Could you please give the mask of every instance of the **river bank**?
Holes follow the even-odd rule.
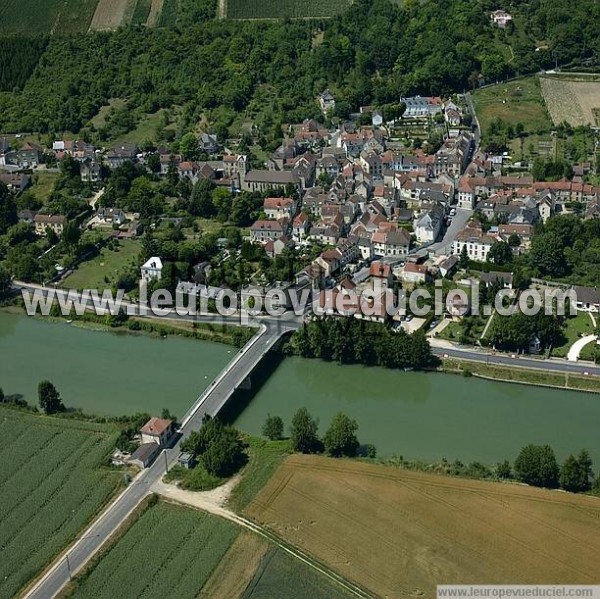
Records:
[[[551,372],[522,367],[517,364],[513,367],[509,367],[487,364],[470,360],[462,360],[455,358],[444,358],[438,372],[460,375],[468,377],[472,376],[489,381],[532,386],[551,389],[577,391],[596,394],[600,394],[600,377],[578,375],[570,373]]]

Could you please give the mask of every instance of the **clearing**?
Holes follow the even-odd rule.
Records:
[[[90,260],[80,264],[74,272],[61,282],[61,286],[72,289],[104,289],[116,282],[120,273],[137,259],[141,250],[141,242],[137,240],[124,240],[118,242],[114,250],[105,247],[101,249],[100,253]]]
[[[117,29],[120,26],[131,23],[136,7],[136,0],[99,0],[90,26],[90,30],[100,31]]]
[[[123,474],[102,465],[114,447],[118,431],[114,427],[31,414],[7,408],[0,408],[0,431],[3,441],[0,451],[0,580],[4,581],[0,589],[0,598],[9,599],[38,574],[82,530],[114,493],[122,480]]]
[[[301,2],[297,0],[272,0],[268,1],[262,0],[224,0],[226,4],[225,13],[226,18],[237,19],[270,19],[293,18],[318,18],[331,17],[343,11],[350,5],[352,0],[310,0],[305,0]]]
[[[595,497],[573,495],[516,485],[450,478],[370,464],[312,456],[293,455],[285,461],[248,510],[253,518],[371,592],[383,597],[435,596],[435,587],[439,582],[469,584],[484,580],[496,583],[594,584],[597,580],[597,565],[600,561],[600,501]]]
[[[472,93],[472,98],[483,136],[487,136],[491,122],[498,119],[514,126],[521,122],[526,133],[536,133],[540,131],[549,131],[552,127],[541,93],[539,81],[536,76],[484,88]]]
[[[573,126],[593,125],[600,126],[600,81],[571,80],[564,77],[541,77],[540,80],[542,93],[553,122],[557,125],[565,121]]]

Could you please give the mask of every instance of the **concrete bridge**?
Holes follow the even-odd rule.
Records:
[[[154,463],[135,478],[132,482],[54,563],[51,568],[22,596],[28,599],[50,599],[56,596],[69,581],[75,573],[82,569],[93,556],[108,540],[147,495],[153,492],[153,487],[176,462],[180,452],[180,444],[191,432],[200,429],[204,415],[216,416],[225,406],[233,394],[245,381],[260,362],[282,337],[294,331],[302,321],[291,316],[282,320],[265,318],[259,321],[257,334],[242,348],[216,378],[198,398],[182,420],[177,441],[173,447],[162,451]]]

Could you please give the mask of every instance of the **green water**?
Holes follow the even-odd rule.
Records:
[[[522,446],[529,443],[547,443],[553,446],[560,459],[585,447],[590,451],[596,468],[600,468],[600,395],[595,395],[492,382],[452,375],[403,372],[357,366],[345,366],[298,358],[288,358],[281,363],[236,421],[237,426],[250,433],[258,434],[268,413],[281,416],[288,427],[293,413],[298,407],[305,406],[320,420],[320,432],[324,432],[334,414],[341,410],[359,422],[358,439],[363,443],[373,443],[381,456],[401,455],[408,459],[478,461],[491,464],[506,458],[512,461]]]
[[[466,462],[476,460],[490,464],[506,458],[512,460],[522,446],[528,443],[550,443],[560,459],[585,447],[592,453],[596,469],[600,468],[600,396],[491,382],[451,375],[411,373],[356,366],[346,366],[288,357],[271,375],[236,421],[236,425],[246,432],[258,434],[268,413],[282,416],[288,426],[294,410],[304,405],[318,418],[323,433],[335,412],[342,411],[359,421],[359,441],[374,444],[381,456],[399,455],[427,460],[458,459]],[[0,385],[7,394],[21,393],[31,403],[37,402],[37,382],[47,378],[55,383],[67,405],[92,413],[119,415],[145,411],[158,415],[164,406],[181,417],[198,395],[231,358],[235,350],[224,345],[181,338],[158,339],[145,336],[99,332],[63,323],[52,323],[0,311]]]
[[[225,345],[174,337],[159,339],[138,335],[99,332],[63,323],[54,323],[0,311],[0,385],[6,394],[22,394],[29,403],[37,403],[37,386],[40,380],[48,379],[56,385],[67,407],[81,408],[85,412],[109,415],[124,415],[143,411],[158,415],[165,407],[178,416],[183,416],[198,396],[225,365],[236,350]]]

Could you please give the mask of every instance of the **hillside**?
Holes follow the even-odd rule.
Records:
[[[259,126],[275,131],[280,123],[317,115],[316,95],[328,86],[336,95],[338,115],[343,118],[363,104],[396,102],[401,95],[424,94],[443,95],[473,87],[482,79],[492,81],[518,73],[537,72],[554,64],[555,58],[563,63],[587,57],[598,62],[600,42],[593,24],[600,7],[594,0],[586,0],[574,6],[541,0],[514,8],[516,26],[502,30],[492,24],[487,1],[445,0],[442,20],[439,1],[399,3],[382,0],[357,0],[338,16],[323,20],[269,21],[216,19],[217,0],[107,0],[78,2],[51,0],[39,0],[40,10],[18,11],[14,0],[0,8],[0,33],[28,35],[28,42],[18,37],[0,38],[0,93],[0,122],[0,132],[79,132],[110,100],[128,98],[127,110],[138,116],[180,106],[178,129],[188,129],[203,114],[216,127],[231,127],[237,116],[249,111],[269,114]],[[34,36],[52,33],[49,41],[25,52]],[[138,23],[112,32],[94,31],[84,34],[89,29],[111,29],[120,23]],[[155,28],[141,27],[145,19],[159,26]],[[544,40],[541,50],[536,51],[537,40]],[[304,7],[321,5],[316,1]]]

